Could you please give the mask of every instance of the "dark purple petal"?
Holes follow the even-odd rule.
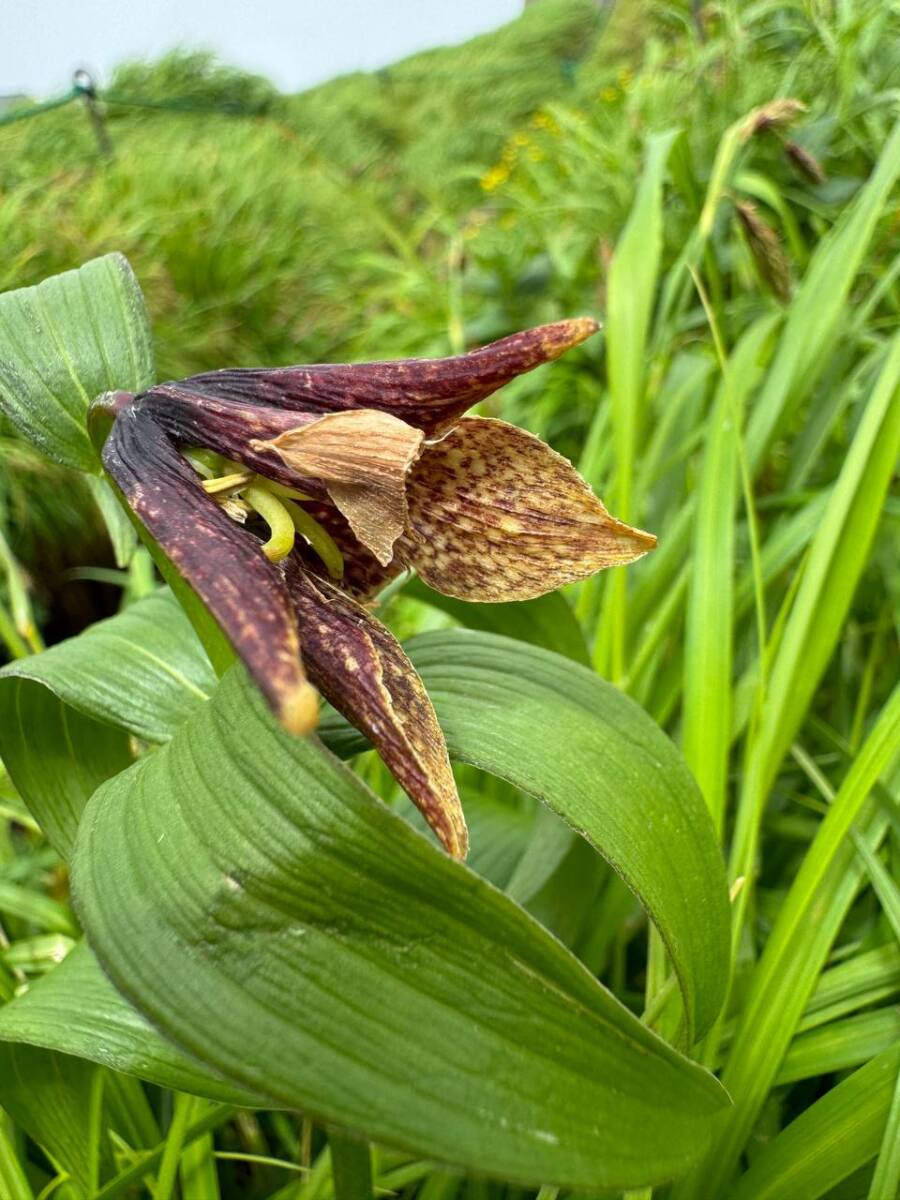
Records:
[[[269,442],[285,434],[307,426],[319,419],[318,415],[293,412],[267,405],[236,401],[192,391],[186,384],[165,384],[140,395],[133,406],[139,411],[149,413],[177,445],[202,447],[238,461],[252,470],[287,486],[297,487],[312,494],[327,495],[321,481],[299,477],[285,462],[275,449],[265,449],[253,443]]]
[[[340,584],[340,589],[361,602],[370,600],[390,582],[406,569],[396,557],[388,566],[382,566],[372,553],[356,539],[346,519],[336,508],[327,503],[305,502],[303,507],[329,533],[342,553],[344,568]],[[324,566],[318,556],[298,538],[294,553],[302,559],[306,567],[314,574],[327,578]]]
[[[373,616],[325,580],[308,575],[296,558],[291,557],[282,564],[301,630],[305,662],[311,679],[330,703],[369,738],[386,764],[451,855],[463,859],[467,850],[467,830],[448,757],[444,737],[423,684],[395,638]]]
[[[132,510],[219,623],[279,719],[290,731],[306,733],[316,724],[316,697],[305,677],[301,661],[296,619],[281,572],[262,555],[257,538],[233,522],[204,492],[197,476],[152,414],[136,404],[119,410],[102,453],[104,467],[121,491]]]
[[[295,412],[322,414],[357,408],[384,410],[435,437],[449,430],[465,411],[517,376],[554,359],[595,332],[598,324],[590,318],[575,318],[523,331],[466,354],[440,359],[411,359],[355,364],[323,364],[265,369],[229,369],[196,375],[175,385],[179,390],[236,401],[289,409]]]

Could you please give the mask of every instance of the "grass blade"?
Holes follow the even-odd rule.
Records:
[[[662,188],[664,171],[675,132],[667,132],[648,139],[647,160],[629,219],[619,240],[610,268],[607,319],[607,358],[616,460],[615,511],[621,520],[630,520],[636,451],[642,425],[647,342],[662,247]],[[613,570],[605,595],[607,611],[600,627],[604,639],[595,649],[595,661],[600,669],[608,663],[615,680],[624,675],[627,631],[626,622],[627,579],[624,571]]]
[[[721,381],[710,421],[710,432],[698,486],[685,635],[682,743],[684,755],[700,786],[719,833],[724,821],[727,768],[731,737],[731,695],[734,594],[734,505],[738,484],[738,440],[744,402],[755,384],[762,350],[773,329],[774,319],[767,316],[751,327],[728,360],[726,373]]]
[[[722,1077],[735,1104],[705,1165],[674,1191],[679,1200],[696,1200],[722,1192],[771,1086],[842,921],[865,874],[849,835],[854,824],[874,850],[883,836],[888,822],[866,798],[880,776],[888,770],[900,747],[900,689],[898,685],[852,765],[811,846],[781,908],[762,957],[754,973]]]
[[[816,1200],[869,1161],[878,1151],[883,1136],[890,1133],[891,1123],[885,1124],[895,1087],[900,1058],[900,1048],[894,1048],[874,1059],[837,1085],[790,1124],[755,1158],[730,1195],[732,1200]],[[892,1190],[870,1191],[871,1200],[889,1200],[894,1194]]]
[[[748,766],[739,807],[730,861],[732,879],[753,876],[762,811],[777,770],[798,729],[814,691],[834,649],[868,553],[900,447],[900,334],[892,343],[809,552],[808,560],[773,663],[759,730],[748,751]],[[735,923],[740,928],[750,889],[745,888],[738,900]]]

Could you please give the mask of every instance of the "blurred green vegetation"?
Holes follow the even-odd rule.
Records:
[[[638,0],[602,7],[590,0],[541,0],[504,28],[457,47],[424,52],[380,72],[348,75],[297,96],[280,96],[267,82],[192,51],[120,67],[105,90],[112,96],[175,108],[103,105],[115,157],[103,159],[81,102],[0,129],[0,290],[26,285],[111,250],[122,250],[133,264],[149,303],[160,379],[222,366],[440,354],[478,344],[523,326],[582,312],[603,316],[606,265],[632,200],[649,134],[679,128],[665,210],[664,269],[677,255],[696,218],[722,134],[742,114],[779,96],[796,96],[809,107],[790,135],[774,131],[755,138],[739,191],[775,240],[775,265],[761,277],[733,209],[718,221],[706,260],[716,268],[710,281],[729,339],[771,304],[771,281],[780,273],[780,295],[868,174],[887,133],[897,65],[890,4],[855,0],[843,18],[822,18],[817,4],[707,5]],[[0,487],[0,523],[29,572],[41,576],[41,561],[82,563],[103,558],[94,511],[76,481],[25,507],[19,500],[35,461],[24,449],[5,457]],[[525,379],[496,401],[510,418],[535,430],[576,461],[602,395],[602,346],[594,344],[552,371]],[[866,288],[885,268],[896,227],[884,222],[859,281]],[[710,340],[698,306],[677,335],[684,346]],[[222,107],[238,106],[256,115],[235,115]]]

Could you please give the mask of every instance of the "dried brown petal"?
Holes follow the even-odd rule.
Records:
[[[367,408],[390,413],[434,437],[449,429],[465,411],[517,376],[556,358],[597,331],[597,322],[588,317],[566,320],[523,331],[466,354],[440,359],[411,359],[355,364],[322,364],[265,369],[228,369],[194,376],[173,386],[190,393],[317,414]]]
[[[396,640],[374,617],[327,581],[307,575],[295,557],[285,561],[284,570],[302,634],[305,661],[311,678],[330,702],[372,741],[389,769],[422,813],[449,853],[463,859],[467,850],[467,831],[442,732],[422,682]]]
[[[317,722],[317,704],[314,690],[306,680],[300,657],[296,618],[280,571],[265,559],[253,537],[230,520],[204,492],[197,476],[150,413],[137,406],[125,407],[116,418],[103,450],[104,466],[141,522],[215,617],[282,723],[292,732],[307,733]]]
[[[251,440],[250,449],[265,454],[276,453],[298,479],[312,478],[324,481],[331,499],[347,519],[358,539],[385,566],[392,560],[394,544],[406,525],[407,509],[405,482],[410,467],[419,454],[424,436],[421,431],[386,413],[368,409],[330,414],[288,431],[269,441]]]
[[[427,447],[408,479],[409,532],[398,544],[398,555],[416,568],[425,582],[441,592],[467,600],[490,602],[529,599],[607,567],[632,562],[654,547],[656,538],[612,518],[569,462],[528,432],[495,419],[465,418],[443,441]]]

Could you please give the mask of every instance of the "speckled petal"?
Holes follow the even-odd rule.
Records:
[[[443,359],[411,359],[353,364],[322,364],[276,368],[228,369],[196,375],[174,386],[194,393],[318,414],[368,407],[388,412],[434,437],[448,430],[464,412],[517,376],[554,359],[598,330],[595,320],[583,317],[565,320],[517,333],[469,353]]]
[[[409,531],[397,545],[397,556],[416,568],[425,582],[440,592],[467,600],[493,602],[533,598],[607,567],[625,564],[640,557],[655,545],[656,539],[613,518],[568,461],[530,433],[495,419],[466,418],[444,440],[426,448],[408,480]]]
[[[327,581],[309,576],[295,557],[285,560],[284,571],[302,634],[305,662],[312,680],[331,703],[372,741],[393,775],[414,802],[449,853],[458,858],[466,857],[467,831],[442,732],[422,682],[397,641],[380,622]]]
[[[165,432],[148,412],[133,406],[122,408],[114,422],[102,454],[104,466],[141,522],[215,617],[283,725],[295,733],[306,733],[317,723],[316,695],[306,679],[301,661],[296,619],[281,572],[262,555],[257,539],[234,522],[205,494],[196,475]]]

